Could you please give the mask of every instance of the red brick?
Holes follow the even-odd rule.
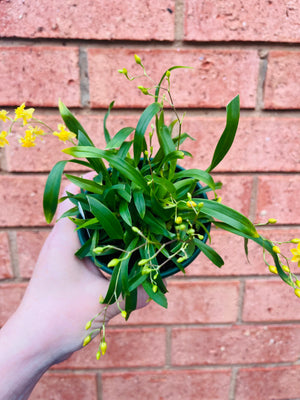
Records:
[[[121,3],[115,3],[108,0],[89,0],[76,2],[68,0],[63,3],[57,0],[52,2],[34,0],[28,3],[18,2],[11,3],[1,2],[0,7],[0,15],[1,37],[49,38],[97,39],[102,40],[174,40],[174,26],[175,0],[153,0],[151,4],[144,0],[138,1],[126,0]]]
[[[261,2],[257,0],[244,1],[234,0],[229,3],[224,1],[211,2],[203,0],[187,0],[185,3],[185,40],[198,41],[252,41],[293,42],[298,43],[300,38],[298,26],[298,10],[296,5],[290,4],[283,0]]]
[[[300,327],[296,325],[294,326],[287,325],[285,326],[243,326],[203,328],[173,328],[172,333],[172,364],[181,366],[200,365],[230,364],[267,363],[290,362],[297,362],[300,348]]]
[[[0,182],[0,204],[5,205],[0,211],[0,226],[31,226],[46,225],[45,219],[43,214],[42,205],[42,199],[45,182],[45,177],[37,176],[8,176],[2,175]]]
[[[250,280],[246,282],[244,303],[243,318],[244,321],[282,321],[299,320],[300,305],[300,301],[294,294],[293,288],[286,284],[278,277],[277,281],[273,280],[261,281]]]
[[[13,276],[12,270],[10,264],[10,253],[8,237],[7,233],[3,232],[0,232],[0,279],[3,279],[12,278]]]
[[[222,203],[240,212],[249,218],[250,205],[252,188],[252,184],[253,178],[248,175],[221,175],[217,174],[219,175],[214,175],[214,180],[217,182],[221,181],[223,184],[222,189],[218,190],[218,194],[222,199]]]
[[[194,68],[190,70],[179,70],[171,72],[172,89],[174,104],[178,107],[209,107],[218,108],[223,107],[235,96],[240,92],[242,107],[251,108],[255,107],[259,59],[256,51],[250,50],[236,50],[162,49],[146,49],[140,50],[117,48],[108,48],[96,49],[88,49],[90,88],[91,105],[93,108],[100,107],[106,107],[115,98],[117,107],[143,107],[151,103],[148,96],[143,96],[137,88],[138,84],[146,87],[153,86],[145,77],[133,82],[128,82],[123,75],[118,74],[117,69],[125,67],[131,76],[140,74],[140,68],[134,63],[134,52],[139,54],[149,74],[157,83],[164,71],[174,65],[187,65]],[[243,73],[247,69],[247,74]]]
[[[59,97],[69,106],[80,106],[80,90],[78,56],[78,49],[70,47],[66,48],[60,47],[33,47],[26,46],[22,47],[0,47],[0,74],[2,82],[7,82],[7,85],[1,85],[0,92],[0,104],[6,106],[12,106],[19,105],[24,102],[28,105],[47,107],[57,107]]]
[[[44,400],[48,399],[59,400],[83,400],[81,399],[97,400],[97,381],[96,374],[89,373],[89,374],[84,373],[74,375],[69,374],[48,373],[42,377],[33,391],[30,397],[31,400]]]
[[[55,368],[69,369],[96,368],[124,368],[154,366],[164,366],[165,362],[165,330],[161,328],[150,329],[144,328],[134,329],[130,328],[120,329],[110,329],[108,328],[106,332],[106,341],[108,345],[107,353],[98,361],[95,356],[98,350],[99,342],[99,338],[95,338],[92,344],[81,350],[73,354],[71,358],[64,362],[54,367]]]
[[[300,118],[290,118],[268,117],[261,118],[245,117],[242,114],[239,124],[238,130],[233,144],[229,152],[221,163],[217,166],[216,171],[244,172],[253,171],[299,171],[300,165],[298,161],[298,155],[300,151],[300,141],[298,133],[300,129]],[[188,111],[183,123],[183,130],[189,133],[196,141],[186,140],[182,148],[189,151],[193,154],[193,158],[186,158],[183,164],[191,168],[199,168],[206,169],[211,161],[215,147],[225,127],[226,115],[224,110],[224,114],[223,118],[190,116]]]
[[[223,400],[228,398],[230,379],[230,370],[224,370],[211,371],[205,370],[198,371],[194,370],[181,370],[179,371],[148,371],[129,373],[104,373],[102,376],[102,382],[103,400],[114,399],[122,400],[135,399],[138,392],[138,399],[149,400],[155,399],[160,400],[199,400],[199,395],[206,400]]]
[[[270,51],[268,59],[268,66],[265,84],[264,105],[265,109],[300,109],[300,89],[297,83],[300,79],[300,51]]]
[[[276,218],[280,224],[299,224],[300,220],[300,203],[297,201],[300,188],[300,177],[297,175],[281,175],[269,176],[263,175],[258,178],[257,208],[256,215],[256,220],[267,220],[270,218]]]
[[[165,309],[152,302],[146,307],[133,313],[127,323],[134,324],[164,324],[185,323],[189,324],[198,323],[209,323],[218,322],[223,323],[236,321],[238,308],[239,282],[235,281],[192,281],[168,281],[168,309]],[[111,323],[116,324],[123,323],[122,317],[118,316]]]
[[[1,327],[16,310],[25,292],[26,284],[22,283],[15,284],[11,283],[3,283],[0,287],[0,325]]]
[[[38,258],[39,253],[48,234],[48,231],[18,231],[17,234],[18,259],[19,265],[19,270],[21,277],[26,278],[30,278],[32,274],[35,265]]]
[[[272,400],[286,400],[299,399],[299,380],[300,366],[289,366],[291,367],[286,367],[242,369],[239,372],[237,378],[237,387],[235,400],[251,400],[255,399]]]

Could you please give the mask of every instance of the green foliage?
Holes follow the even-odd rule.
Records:
[[[239,96],[235,97],[226,108],[226,125],[213,154],[211,163],[207,169],[181,169],[177,163],[192,155],[179,148],[186,139],[194,140],[189,134],[182,131],[183,118],[179,116],[173,102],[170,90],[170,72],[185,66],[175,66],[168,69],[154,88],[153,101],[142,113],[135,128],[124,127],[112,136],[105,125],[115,102],[110,104],[104,119],[103,127],[106,144],[105,150],[96,148],[86,131],[61,101],[59,107],[62,118],[69,129],[77,135],[78,144],[63,151],[73,158],[69,161],[81,164],[96,172],[95,177],[91,180],[75,175],[65,174],[66,178],[82,189],[80,194],[67,193],[63,199],[69,199],[75,207],[65,213],[77,226],[83,246],[75,254],[80,258],[90,256],[98,267],[111,274],[110,285],[103,301],[107,304],[117,303],[120,308],[120,295],[125,301],[124,316],[127,320],[137,303],[137,289],[141,285],[151,299],[163,307],[167,307],[166,289],[162,278],[185,267],[200,251],[219,268],[224,264],[222,257],[206,242],[210,235],[210,224],[244,238],[246,255],[248,255],[248,240],[254,241],[272,256],[280,277],[291,286],[294,281],[283,271],[281,263],[270,242],[258,234],[256,228],[244,215],[220,203],[216,192],[223,184],[214,181],[210,173],[223,159],[229,150],[235,138],[240,114]],[[46,185],[44,196],[44,210],[47,222],[52,220],[57,207],[61,180],[66,161],[59,161],[50,172]],[[175,115],[175,119],[167,125],[164,116],[165,103],[169,104]],[[151,88],[139,87],[143,94],[151,96]],[[154,152],[152,144],[154,134],[160,147]],[[137,55],[136,61],[143,69],[144,75],[148,76],[140,59]],[[126,69],[119,72],[132,81]],[[212,199],[207,198],[206,192],[212,192]]]

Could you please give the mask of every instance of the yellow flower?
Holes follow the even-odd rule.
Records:
[[[194,201],[190,200],[192,201],[187,201],[186,203],[189,208],[192,208],[197,206],[197,205]]]
[[[293,256],[291,260],[292,262],[296,262],[298,263],[298,267],[300,267],[300,242],[297,247],[298,248],[291,249],[290,251],[292,252]]]
[[[36,110],[33,108],[25,109],[25,103],[24,103],[16,109],[15,110],[15,120],[23,118],[23,124],[26,125],[28,121],[28,120],[32,118],[33,112]]]
[[[24,137],[19,139],[19,143],[23,144],[22,145],[22,147],[34,147],[35,145],[36,136],[32,134],[32,132],[31,130],[27,130],[25,131],[25,135]]]
[[[0,110],[0,120],[3,120],[4,122],[8,119],[7,115],[9,113],[5,110]]]
[[[9,134],[6,131],[2,131],[0,134],[0,147],[4,147],[4,146],[9,144],[8,139],[7,141],[6,136]]]
[[[44,135],[44,129],[43,131],[40,127],[36,126],[35,127],[29,126],[28,129],[29,132],[30,130],[32,134],[38,136]]]
[[[75,138],[76,138],[76,135],[72,132],[67,131],[65,126],[61,124],[59,124],[58,127],[59,132],[55,131],[54,133],[53,131],[53,135],[58,137],[59,139],[65,143],[67,142],[65,141],[70,141]]]

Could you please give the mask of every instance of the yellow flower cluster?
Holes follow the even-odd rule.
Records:
[[[0,110],[0,121],[7,122],[5,121],[10,121],[10,126],[8,130],[1,131],[0,136],[0,148],[10,144],[7,138],[12,133],[12,129],[17,120],[22,120],[22,126],[27,126],[29,121],[32,120],[36,121],[39,124],[46,127],[49,132],[58,137],[58,139],[66,143],[66,141],[71,141],[77,137],[73,132],[68,131],[64,125],[60,124],[58,126],[58,131],[54,131],[47,125],[43,122],[33,117],[33,114],[35,110],[34,108],[25,108],[25,102],[15,109],[15,114],[14,119],[8,116],[9,113],[5,110]],[[20,137],[18,141],[24,147],[34,147],[36,144],[36,138],[46,134],[44,130],[39,126],[28,126],[23,137]]]

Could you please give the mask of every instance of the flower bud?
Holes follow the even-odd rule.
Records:
[[[96,255],[100,255],[104,250],[105,248],[101,246],[99,247],[97,247],[93,249],[93,251]]]
[[[269,271],[274,274],[278,274],[278,272],[276,266],[272,265],[269,265]]]
[[[126,68],[122,68],[124,69],[119,69],[118,72],[122,74],[126,75],[128,72]]]
[[[184,255],[183,257],[179,257],[177,260],[178,263],[181,263],[186,260],[186,258]]]
[[[136,233],[141,233],[140,229],[136,228],[138,227],[132,226],[132,231]]]
[[[101,352],[99,350],[96,354],[96,359],[99,360],[101,356]]]
[[[108,268],[109,266],[109,268],[117,266],[120,262],[120,259],[115,258],[111,260],[107,265]]]
[[[199,209],[203,207],[204,205],[204,203],[203,202],[199,202],[197,205],[198,210]]]
[[[273,246],[272,249],[275,253],[280,254],[280,248],[277,246]]]
[[[186,203],[189,208],[192,208],[197,206],[197,204],[193,201],[187,201]]]
[[[187,230],[187,234],[192,235],[196,232],[195,231],[192,227],[191,229]]]
[[[138,263],[139,266],[142,266],[146,264],[146,262],[147,264],[149,260],[147,259],[141,259]]]
[[[146,266],[144,266],[141,271],[142,276],[143,275],[146,275],[152,272],[152,269]]]
[[[101,305],[104,301],[104,298],[101,294],[99,297],[99,302]]]
[[[138,85],[138,88],[143,94],[148,95],[149,94],[148,89],[140,85],[139,87]]]
[[[222,201],[222,197],[220,196],[215,200],[219,203],[223,202]]]
[[[177,218],[176,216],[175,223],[177,224],[181,224],[182,222],[182,217],[178,216]]]
[[[158,288],[158,286],[157,285],[153,285],[152,288],[152,290],[155,294],[157,292]]]
[[[107,348],[107,343],[103,340],[100,345],[100,348],[103,355],[105,355]]]
[[[121,310],[121,314],[124,319],[127,317],[127,313],[124,309],[122,312]]]
[[[90,329],[91,325],[92,325],[92,321],[90,321],[92,320],[88,321],[85,327],[86,330]]]
[[[270,218],[268,221],[269,224],[274,224],[278,221],[274,218]]]
[[[300,281],[298,280],[295,281],[296,287],[297,285],[300,289]]]
[[[197,235],[199,240],[203,240],[204,238],[204,236],[200,234]]]
[[[300,297],[300,288],[296,288],[294,291],[295,295],[298,297]]]
[[[166,72],[166,77],[169,78],[171,73],[169,70]]]
[[[89,335],[85,337],[83,343],[83,347],[85,347],[89,342],[90,344],[91,339],[91,335]]]
[[[295,238],[291,240],[291,243],[297,244],[300,243],[300,238]]]
[[[139,65],[143,64],[141,62],[141,58],[136,54],[134,55],[135,61],[138,65]]]
[[[290,272],[290,268],[286,265],[282,265],[283,272],[284,271],[288,273]]]

